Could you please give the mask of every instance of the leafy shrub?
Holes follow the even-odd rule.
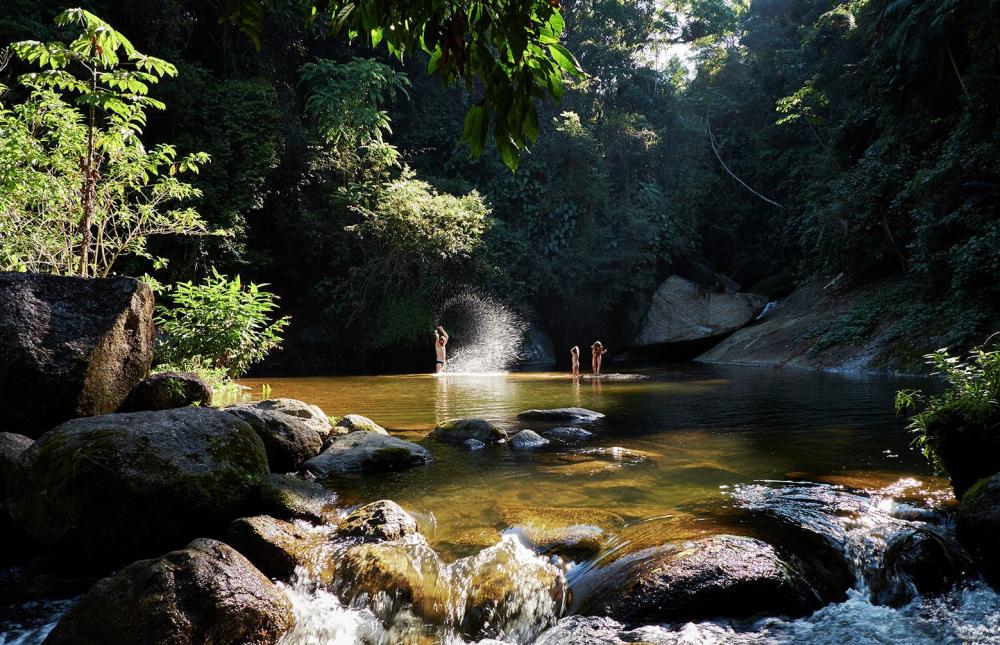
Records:
[[[224,369],[228,376],[237,377],[245,373],[251,365],[261,360],[273,349],[279,347],[282,341],[281,333],[291,320],[286,316],[272,322],[271,314],[277,307],[277,296],[262,289],[263,285],[251,284],[244,285],[238,275],[231,280],[213,269],[212,274],[202,285],[189,282],[177,283],[168,297],[172,307],[159,307],[156,322],[161,335],[157,350],[158,361],[176,365],[199,361],[210,367]]]
[[[919,408],[920,412],[911,416],[907,428],[916,435],[914,443],[939,470],[944,470],[939,449],[942,439],[942,434],[957,426],[975,429],[984,433],[990,432],[1000,406],[1000,349],[990,349],[990,339],[985,344],[971,351],[967,360],[951,355],[946,348],[925,356],[945,380],[946,388],[942,393],[930,396],[918,390],[904,390],[897,392],[895,403],[897,411],[901,413]]]

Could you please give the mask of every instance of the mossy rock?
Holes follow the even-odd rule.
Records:
[[[349,414],[338,419],[335,425],[335,429],[342,429],[348,433],[353,432],[371,432],[385,435],[389,433],[380,425],[368,418],[361,415],[353,414]]]
[[[324,451],[304,464],[304,468],[320,479],[334,477],[355,476],[372,473],[401,470],[432,462],[432,455],[426,448],[392,436],[366,432],[356,432],[333,438],[327,445]]]
[[[48,432],[23,453],[9,479],[8,498],[10,513],[17,525],[45,546],[111,564],[121,564],[181,546],[194,537],[220,530],[231,520],[248,514],[259,502],[258,486],[269,472],[263,442],[246,423],[222,411],[200,408],[183,408],[173,410],[106,415],[72,420]]]
[[[366,542],[395,541],[417,534],[418,530],[415,519],[400,506],[390,500],[381,500],[360,507],[349,514],[340,524],[338,528],[338,536]]]
[[[320,525],[332,525],[338,523],[339,511],[336,505],[337,495],[316,482],[303,480],[293,475],[273,473],[261,483],[260,490],[261,500],[264,511],[280,519],[291,520],[303,520]]]
[[[459,445],[470,439],[476,440],[485,444],[501,442],[507,440],[507,432],[495,424],[483,419],[468,418],[470,419],[454,419],[443,421],[436,426],[430,435],[434,439],[445,442]]]

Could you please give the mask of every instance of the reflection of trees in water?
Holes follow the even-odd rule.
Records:
[[[450,335],[447,372],[499,372],[507,370],[517,362],[526,326],[517,313],[494,298],[469,291],[450,298],[442,307],[439,317],[440,322]]]

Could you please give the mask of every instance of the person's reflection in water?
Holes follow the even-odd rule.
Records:
[[[581,407],[581,387],[580,378],[578,375],[573,378],[572,386],[574,406],[577,407]]]
[[[447,373],[439,373],[436,377],[435,418],[437,423],[451,418],[449,400],[449,391],[450,379]]]

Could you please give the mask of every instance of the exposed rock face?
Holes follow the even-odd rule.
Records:
[[[764,612],[798,617],[820,607],[823,603],[800,573],[779,557],[772,546],[752,538],[720,535],[691,542],[643,550],[625,557],[604,568],[592,570],[579,585],[587,592],[581,604],[581,613],[607,616],[628,623],[648,623],[697,620],[718,617],[742,617]]]
[[[25,451],[35,442],[32,439],[23,435],[5,432],[0,432],[0,503],[2,503],[2,494],[5,478],[21,455]]]
[[[549,444],[549,440],[542,437],[532,430],[525,429],[519,432],[510,439],[510,448],[517,450],[530,450],[540,448]]]
[[[592,437],[593,433],[581,428],[575,427],[560,427],[542,432],[542,436],[552,441],[556,441],[564,443],[573,443],[585,441]]]
[[[292,475],[273,473],[261,483],[260,492],[263,510],[276,517],[287,520],[302,519],[319,525],[336,524],[338,520],[338,510],[336,504],[336,495],[318,483],[301,479]]]
[[[212,403],[212,389],[195,373],[161,372],[149,376],[139,382],[120,411],[156,411],[197,405],[207,407]]]
[[[295,417],[303,421],[324,438],[334,432],[328,416],[317,406],[293,399],[285,398],[278,398],[265,400],[252,404],[252,406],[263,410],[271,410]]]
[[[349,433],[358,431],[371,432],[384,435],[389,433],[384,428],[370,419],[361,415],[353,414],[348,414],[338,420],[335,429],[341,429]]]
[[[262,440],[267,453],[270,469],[275,472],[287,473],[298,469],[305,461],[314,457],[320,452],[323,440],[318,432],[303,419],[270,409],[265,409],[252,405],[237,405],[226,408],[225,412],[234,415],[250,425]]]
[[[528,325],[523,337],[522,345],[518,361],[519,365],[549,365],[557,362],[552,341],[544,332],[534,325]]]
[[[227,545],[213,540],[198,539],[184,548],[155,559],[137,561],[96,584],[59,623],[46,640],[49,644],[102,645],[109,643],[156,643],[160,645],[187,645],[193,643],[211,643],[215,645],[274,644],[290,629],[292,621],[291,607],[287,597],[245,558]]]
[[[635,347],[641,347],[694,341],[729,334],[746,325],[760,312],[766,303],[766,298],[754,294],[722,293],[713,291],[677,276],[671,276],[657,289],[634,342]]]
[[[360,507],[347,516],[338,527],[338,536],[348,538],[355,538],[365,542],[375,542],[399,540],[408,536],[417,534],[417,524],[413,517],[392,500],[381,500]]]
[[[318,478],[326,478],[332,476],[346,476],[406,469],[432,461],[432,455],[425,447],[392,436],[366,432],[355,432],[349,434],[333,438],[322,453],[305,462],[304,467]]]
[[[11,515],[17,524],[44,545],[107,563],[121,563],[174,548],[197,535],[223,528],[232,519],[245,515],[258,503],[257,483],[268,475],[267,460],[261,440],[250,427],[232,415],[212,409],[182,408],[174,410],[105,415],[72,420],[45,434],[21,455],[9,480],[7,497]]]
[[[490,422],[482,419],[453,419],[444,421],[438,424],[430,435],[432,438],[449,443],[462,444],[469,439],[474,439],[485,444],[501,442],[507,440],[507,434],[505,430]]]
[[[560,422],[583,422],[594,421],[604,418],[604,414],[583,408],[575,407],[568,408],[544,409],[534,409],[525,411],[518,414],[518,418],[524,420],[559,423]]]
[[[18,403],[0,407],[0,428],[35,437],[68,419],[113,412],[119,409],[135,386],[148,373],[153,352],[153,294],[144,284],[131,278],[88,279],[40,274],[0,273],[0,388],[6,400]]]
[[[889,540],[878,575],[871,586],[876,603],[894,606],[901,606],[911,601],[919,594],[930,594],[943,593],[969,573],[973,567],[971,559],[953,538],[931,528],[917,528],[900,532]]]
[[[994,584],[1000,581],[1000,551],[997,547],[997,537],[1000,533],[1000,472],[977,483],[966,492],[962,499],[957,522],[957,533],[960,540],[979,561],[988,577]]]
[[[936,439],[937,452],[943,466],[948,475],[957,499],[961,499],[967,490],[977,482],[994,474],[1000,472],[1000,433],[995,432],[1000,425],[1000,409],[985,420],[980,422],[971,422],[960,414],[953,413],[939,416],[928,429],[928,434]]]
[[[316,530],[306,530],[292,523],[266,516],[255,516],[234,520],[227,529],[227,542],[248,559],[263,573],[269,577],[285,580],[291,579],[299,566],[314,580],[324,584],[332,581],[334,572],[333,561],[323,549],[327,537]]]

